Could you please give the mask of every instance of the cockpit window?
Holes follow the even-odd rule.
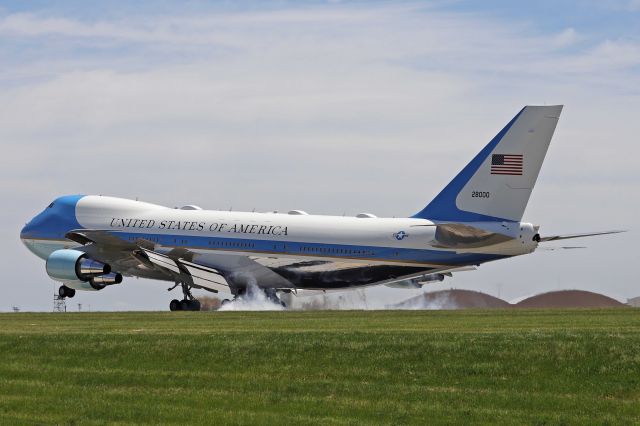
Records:
[[[47,207],[47,209],[52,208],[54,206],[54,202],[50,203]]]

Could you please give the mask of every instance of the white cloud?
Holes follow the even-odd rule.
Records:
[[[570,27],[564,30],[555,37],[554,42],[557,46],[562,47],[566,47],[575,44],[579,40],[579,36],[575,29]]]
[[[209,33],[206,38],[200,37],[191,37],[187,34],[181,34],[174,31],[164,29],[162,25],[158,26],[151,22],[139,21],[133,25],[122,22],[111,22],[83,23],[72,19],[52,17],[42,17],[27,13],[19,13],[6,16],[0,19],[0,33],[9,36],[25,36],[29,37],[56,36],[79,38],[103,38],[120,40],[130,42],[196,43],[201,44],[222,41],[217,39],[214,33]]]

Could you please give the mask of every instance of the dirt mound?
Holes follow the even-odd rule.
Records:
[[[434,309],[432,310],[445,309],[488,308],[507,308],[512,306],[509,303],[503,300],[481,292],[466,290],[443,290],[423,294],[393,305],[388,306],[388,308],[395,309]]]
[[[511,304],[503,300],[481,292],[466,290],[443,290],[423,294],[386,307],[390,309],[406,309],[445,310],[475,308],[596,308],[625,307],[626,305],[614,299],[604,295],[587,291],[575,290],[564,290],[540,294],[525,299],[515,304]]]
[[[620,307],[627,306],[622,303],[612,298],[600,294],[587,291],[573,290],[558,291],[545,293],[527,298],[514,305],[519,308],[593,308]]]

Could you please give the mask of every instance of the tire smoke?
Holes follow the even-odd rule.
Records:
[[[246,292],[242,295],[220,307],[218,311],[280,311],[285,309],[282,305],[268,298],[264,291],[259,288],[255,280],[247,282]]]

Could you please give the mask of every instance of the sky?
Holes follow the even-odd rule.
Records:
[[[574,241],[587,249],[547,251],[482,265],[476,272],[463,272],[425,290],[468,287],[510,300],[557,289],[582,289],[599,292],[623,301],[640,294],[634,267],[640,260],[636,243],[640,180],[640,1],[453,1],[397,2],[233,2],[163,1],[156,2],[0,1],[0,197],[0,266],[4,272],[0,310],[51,310],[54,284],[46,275],[43,261],[30,254],[18,239],[21,226],[59,195],[82,193],[135,198],[172,207],[192,203],[204,208],[258,211],[301,209],[316,214],[354,215],[363,211],[389,217],[408,217],[423,208],[488,141],[526,104],[564,104],[563,113],[523,220],[541,225],[542,235],[618,229],[629,230],[625,234]],[[166,293],[167,283],[131,279],[100,292],[79,292],[68,304],[72,311],[78,302],[93,310],[164,309],[175,295]],[[378,304],[406,299],[416,292],[373,288],[365,294]]]

